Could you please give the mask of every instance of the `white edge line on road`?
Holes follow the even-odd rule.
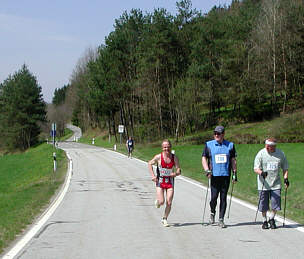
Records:
[[[293,228],[299,231],[304,233],[304,227],[298,225],[300,225],[300,224],[296,222],[288,220],[285,217],[285,225],[291,228]],[[232,196],[232,201],[241,205],[254,211],[258,210],[257,209],[257,207],[251,204],[237,198],[233,197]],[[204,186],[200,183],[196,181],[189,178],[182,176],[177,177],[182,180],[198,187],[202,189],[207,190],[207,187]],[[282,223],[283,223],[284,219],[281,216],[277,215],[276,216],[276,220]],[[105,149],[107,150],[121,155],[127,157],[127,156],[116,151]],[[144,161],[136,158],[131,158],[133,159],[144,163],[146,164],[148,163]],[[227,197],[230,201],[231,198],[229,194],[228,193]]]
[[[36,234],[55,211],[63,199],[67,191],[70,184],[72,173],[73,162],[68,153],[66,152],[67,156],[69,160],[69,169],[67,179],[65,182],[65,185],[59,196],[41,217],[39,221],[35,223],[29,231],[6,253],[1,259],[13,259],[21,250]],[[256,211],[257,207],[234,197],[233,196],[232,201],[237,203],[252,210]],[[189,183],[198,187],[202,189],[207,190],[207,188],[198,182],[189,179],[183,176],[179,176],[179,179]],[[289,225],[299,231],[304,233],[304,227],[297,226],[293,227],[292,225],[298,225],[298,223],[290,221],[285,219],[285,225]],[[283,218],[279,216],[275,216],[277,221],[283,222]],[[120,153],[112,150],[106,149],[107,150],[126,157],[126,155]],[[147,164],[147,162],[136,158],[131,158],[133,159]],[[228,195],[228,199],[231,199],[230,195]]]
[[[65,182],[65,186],[63,188],[61,192],[58,196],[54,201],[52,205],[48,208],[38,221],[38,222],[34,223],[31,229],[17,242],[11,250],[2,257],[3,259],[7,259],[14,258],[20,251],[36,234],[54,212],[59,205],[63,199],[68,189],[70,183],[72,172],[72,160],[67,152],[67,156],[69,160],[69,168],[68,175]]]
[[[234,197],[232,197],[232,201],[250,209],[256,211],[257,209],[257,207],[253,205],[239,199]],[[295,229],[299,231],[304,233],[304,227],[298,226],[296,225],[300,225],[299,223],[288,220],[285,219],[285,225]],[[195,182],[194,180],[190,180],[182,176],[180,176],[180,179],[196,186],[205,190],[207,190],[207,187]],[[276,216],[276,220],[282,223],[283,223],[284,219],[281,216],[277,215]],[[227,196],[230,201],[231,198],[230,194],[229,196],[228,194]]]

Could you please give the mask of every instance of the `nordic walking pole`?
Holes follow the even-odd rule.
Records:
[[[232,198],[233,191],[234,185],[237,181],[237,176],[236,171],[234,171],[232,177],[232,185],[230,197],[230,200],[228,212],[228,216],[227,218],[229,219],[230,210]]]
[[[255,222],[256,222],[258,211],[261,199],[261,197],[264,187],[265,181],[265,177],[264,179],[261,192],[259,196],[258,206],[257,209],[255,217]]]
[[[286,211],[286,206],[287,192],[287,188],[285,188],[285,194],[284,209],[283,224],[283,228],[285,225],[285,217],[286,213],[285,215]]]
[[[206,205],[207,201],[209,188],[210,184],[210,180],[211,181],[209,177],[208,179],[208,184],[206,193],[204,206],[203,215],[203,223],[204,225],[204,221],[205,213]]]
[[[228,214],[227,218],[229,219],[230,210],[232,197],[234,184],[233,182],[230,196],[229,209],[228,210]]]

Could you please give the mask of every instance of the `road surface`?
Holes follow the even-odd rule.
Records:
[[[62,201],[58,207],[29,242],[19,251],[15,258],[27,259],[42,258],[66,259],[89,258],[159,258],[268,258],[304,258],[304,233],[294,225],[283,228],[281,223],[277,223],[279,228],[275,230],[261,230],[261,215],[258,216],[258,222],[254,224],[255,210],[233,201],[231,207],[230,218],[224,220],[228,228],[222,229],[217,226],[202,226],[202,214],[206,189],[196,182],[182,177],[177,177],[175,185],[175,194],[172,210],[168,220],[170,227],[162,227],[161,220],[164,208],[157,209],[154,207],[155,189],[150,177],[146,163],[136,159],[130,159],[116,152],[96,147],[73,142],[59,143],[59,147],[65,150],[73,161],[72,173],[67,191]],[[205,220],[209,217],[209,205],[207,205]]]

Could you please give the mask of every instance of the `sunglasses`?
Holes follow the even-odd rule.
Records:
[[[223,133],[218,132],[214,132],[214,135],[221,135]]]

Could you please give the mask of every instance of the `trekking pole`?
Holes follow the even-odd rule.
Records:
[[[286,211],[286,207],[287,193],[287,188],[285,188],[285,195],[284,208],[283,223],[283,228],[285,225],[285,217],[286,213],[285,215]]]
[[[229,205],[228,214],[227,218],[229,219],[230,210],[232,197],[234,185],[234,184],[233,182],[230,196],[230,201]]]
[[[256,222],[258,211],[261,199],[261,196],[264,188],[265,180],[266,179],[264,179],[261,192],[260,193],[259,198],[258,205],[255,217],[255,222]]]
[[[210,180],[211,181],[209,177],[208,179],[208,184],[206,193],[204,206],[203,215],[203,223],[204,225],[204,221],[205,213],[206,205],[207,201],[209,188],[210,184]]]

